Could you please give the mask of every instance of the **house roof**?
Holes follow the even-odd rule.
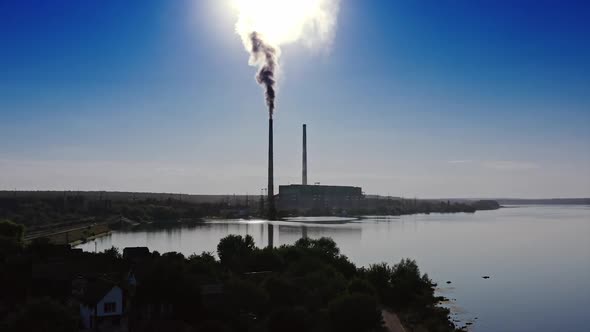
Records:
[[[102,279],[96,279],[88,283],[84,292],[80,300],[85,304],[94,306],[104,298],[110,290],[118,286],[113,282],[108,280]]]
[[[123,251],[123,257],[126,258],[132,259],[143,258],[150,255],[150,252],[148,247],[125,247]]]

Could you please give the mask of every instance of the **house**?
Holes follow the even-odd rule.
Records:
[[[105,279],[95,279],[87,282],[80,294],[79,300],[80,314],[82,324],[85,329],[92,329],[96,331],[104,330],[113,331],[116,327],[121,325],[121,318],[123,314],[123,290],[113,282]]]

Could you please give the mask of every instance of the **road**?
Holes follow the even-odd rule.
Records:
[[[389,332],[406,332],[398,317],[395,313],[387,311],[388,310],[383,309],[382,314],[385,326]]]

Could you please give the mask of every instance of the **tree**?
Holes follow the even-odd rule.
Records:
[[[0,326],[0,330],[8,332],[32,331],[39,332],[73,332],[78,331],[78,317],[76,312],[64,306],[59,303],[49,299],[37,299],[29,302],[18,311],[8,316]]]
[[[390,267],[385,263],[381,263],[379,264],[371,264],[367,270],[365,271],[367,279],[377,291],[378,293],[382,294],[390,286],[391,274],[392,272]]]
[[[329,312],[332,331],[345,332],[358,332],[369,331],[378,328],[382,325],[382,316],[376,302],[375,298],[365,294],[353,294],[351,295],[345,295],[333,301],[329,306]]]
[[[353,294],[354,293],[365,294],[373,296],[377,293],[376,292],[374,288],[366,279],[355,278],[350,281],[348,288],[349,293]]]
[[[122,256],[118,248],[114,246],[113,246],[109,249],[105,249],[104,251],[104,255],[112,259],[113,260],[121,259],[122,257]]]
[[[271,313],[268,325],[268,332],[305,332],[311,330],[309,319],[310,321],[309,313],[303,308],[299,307],[293,308],[286,307],[284,308],[280,308]]]
[[[229,280],[226,285],[230,300],[229,301],[233,308],[243,311],[250,314],[251,313],[257,315],[264,314],[267,310],[269,302],[269,297],[265,290],[254,282],[247,280],[236,278]]]
[[[19,251],[23,247],[23,243],[24,231],[25,229],[23,225],[17,224],[7,220],[0,220],[0,257],[5,255],[9,255]]]
[[[239,235],[230,235],[222,239],[221,239],[217,247],[217,252],[219,257],[222,264],[232,265],[238,263],[252,253],[255,247],[253,238],[249,235],[243,237]]]
[[[336,257],[339,253],[339,249],[336,244],[331,238],[323,237],[322,238],[315,240],[307,238],[302,238],[296,241],[295,244],[296,247],[304,249],[312,249],[321,253],[329,257]]]
[[[397,308],[402,307],[406,307],[418,301],[427,303],[420,304],[426,304],[433,299],[432,283],[428,276],[426,275],[421,276],[418,266],[415,260],[407,259],[403,259],[392,268],[391,275],[392,295],[388,302],[392,302],[389,304]]]
[[[320,251],[326,255],[330,257],[336,257],[340,252],[339,247],[338,249],[337,245],[333,239],[327,237],[323,237],[319,239],[314,241],[313,245],[314,249],[316,249]]]
[[[7,220],[0,220],[0,236],[13,241],[16,243],[22,243],[24,235],[25,229],[24,225],[14,223],[14,222]]]

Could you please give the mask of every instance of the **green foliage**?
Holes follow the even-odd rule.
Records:
[[[25,228],[23,225],[17,224],[7,220],[0,220],[0,259],[4,256],[12,254],[18,252],[22,248],[23,244],[23,240]]]
[[[376,290],[368,280],[356,277],[349,282],[348,288],[348,292],[352,294],[356,293],[369,295],[371,296],[375,296],[376,294]]]
[[[18,252],[22,249],[22,245],[10,239],[4,237],[0,237],[0,261],[2,261],[4,257],[11,255]]]
[[[288,307],[302,304],[304,301],[304,290],[299,287],[295,282],[288,278],[272,275],[265,280],[264,285],[265,290],[270,297],[270,301],[274,306],[283,307]]]
[[[269,305],[269,297],[265,290],[261,286],[254,282],[246,279],[232,278],[227,283],[227,289],[230,296],[230,303],[232,306],[248,313],[252,313],[258,316],[259,315],[266,311]]]
[[[25,229],[24,225],[15,223],[11,221],[7,220],[0,220],[0,237],[2,237],[13,241],[17,243],[22,243],[24,235]]]
[[[291,259],[301,254],[302,249],[318,259],[320,260],[316,262],[311,261],[306,261],[307,264],[323,265],[327,263],[339,272],[348,278],[354,276],[356,273],[356,266],[350,262],[346,256],[340,254],[340,251],[335,242],[330,238],[323,237],[316,240],[307,238],[303,238],[297,241],[294,246],[296,250],[299,249],[299,252],[292,252],[286,255]],[[315,267],[307,267],[308,269],[312,269]],[[306,268],[301,265],[300,268]]]
[[[198,275],[189,271],[189,266],[183,256],[177,253],[166,253],[160,256],[155,256],[143,266],[141,275],[137,285],[136,294],[134,300],[137,306],[142,307],[155,307],[170,306],[174,309],[171,314],[174,318],[188,322],[195,322],[199,321],[199,313],[198,309],[200,305],[200,291]],[[153,314],[155,320],[166,313],[157,312]]]
[[[369,269],[363,269],[362,273],[365,275],[366,279],[375,289],[382,303],[397,310],[407,308],[411,306],[433,306],[436,302],[433,284],[426,274],[421,276],[416,261],[409,259],[402,259],[399,263],[391,267],[384,263],[370,265]]]
[[[113,246],[111,248],[104,250],[103,254],[113,260],[117,260],[122,258],[122,256],[118,248]]]
[[[310,314],[304,307],[281,307],[271,313],[269,320],[268,327],[268,332],[306,332],[312,330],[312,323],[310,320]]]
[[[168,206],[153,206],[151,211],[151,215],[152,215],[154,220],[159,221],[165,222],[166,221],[176,221],[180,216],[180,214],[176,208]]]
[[[37,332],[73,332],[78,331],[78,315],[77,311],[64,306],[59,303],[49,299],[37,299],[29,302],[14,313],[8,316],[0,325],[0,330],[8,332],[34,331]]]
[[[433,297],[432,290],[432,284],[427,275],[421,276],[419,269],[415,261],[410,259],[404,259],[393,267],[391,276],[392,292],[394,299],[393,303],[395,307],[406,306],[413,304],[416,302],[422,302]],[[427,304],[431,303],[422,303]]]
[[[334,241],[330,238],[322,237],[321,239],[315,240],[307,238],[302,238],[295,242],[295,247],[306,249],[310,249],[322,254],[330,257],[334,257],[339,254],[339,249]]]
[[[247,261],[248,270],[253,271],[273,271],[277,272],[283,270],[285,263],[284,259],[279,255],[277,251],[271,248],[266,248],[262,249],[256,249],[251,252]]]
[[[222,239],[221,239],[217,247],[217,252],[222,264],[226,265],[241,266],[243,262],[254,250],[255,246],[253,238],[249,235],[243,237],[239,235],[230,235]]]
[[[205,279],[214,279],[218,278],[220,274],[218,271],[219,270],[218,263],[212,253],[204,252],[200,255],[192,255],[188,257],[188,269],[191,273],[201,275]]]
[[[180,221],[200,222],[204,217],[242,217],[244,212],[250,216],[256,216],[261,210],[253,204],[247,205],[243,202],[236,201],[230,204],[228,200],[213,203],[184,200],[174,195],[155,195],[149,198],[138,199],[134,193],[63,192],[30,193],[24,192],[17,195],[0,197],[0,219],[10,219],[16,223],[25,225],[29,231],[46,229],[48,225],[62,227],[116,219],[122,216],[134,222],[163,226],[173,225]],[[314,208],[304,214],[311,216],[342,215],[360,216],[365,215],[394,215],[437,212],[441,213],[472,212],[479,210],[497,209],[501,206],[495,201],[457,202],[395,198],[377,198],[369,197],[362,200],[359,206],[344,209]],[[279,216],[301,215],[296,209],[289,211],[278,211]]]
[[[345,295],[333,301],[329,306],[330,319],[332,331],[345,332],[355,332],[372,331],[382,325],[382,317],[381,312],[378,307],[375,298],[365,294],[353,294],[351,295]]]
[[[218,260],[208,252],[187,257],[175,252],[160,254],[155,251],[140,262],[131,262],[122,258],[118,249],[114,247],[101,253],[66,253],[71,250],[66,246],[59,246],[38,240],[26,248],[19,248],[35,261],[47,261],[60,255],[73,258],[71,270],[112,271],[124,275],[131,270],[137,282],[129,302],[133,308],[129,313],[130,322],[147,320],[147,325],[157,329],[149,320],[160,321],[172,320],[195,331],[258,331],[263,332],[288,331],[378,331],[381,324],[380,307],[395,309],[410,331],[422,328],[432,331],[453,331],[446,309],[437,307],[433,284],[426,275],[422,275],[415,261],[406,259],[391,267],[385,263],[372,265],[367,268],[358,268],[341,253],[334,241],[328,238],[299,240],[293,245],[284,245],[278,248],[256,248],[252,236],[229,235],[220,241],[217,248]],[[41,316],[40,322],[28,322],[25,318],[40,310],[54,312],[62,321],[54,330],[58,330],[69,321],[55,305],[44,301],[41,305],[34,303],[13,313],[2,327],[2,331],[27,330],[33,324],[50,321],[50,317]],[[21,277],[18,270],[30,274],[30,262],[23,261],[9,268],[0,260],[0,279],[15,286],[14,280],[25,280],[13,297],[24,301],[27,295],[44,296],[30,291],[28,278]],[[54,296],[66,298],[72,294],[66,291]],[[38,331],[44,331],[43,326],[36,326]],[[50,309],[38,309],[45,305]]]
[[[392,270],[386,263],[381,263],[379,264],[374,264],[370,265],[368,269],[364,271],[367,279],[371,284],[378,292],[379,294],[383,294],[390,286]]]

